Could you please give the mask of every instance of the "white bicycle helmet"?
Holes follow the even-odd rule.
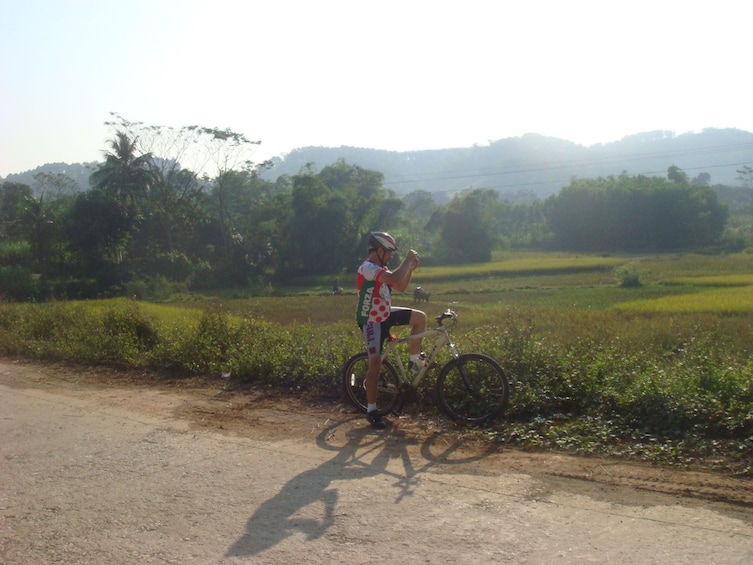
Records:
[[[393,237],[386,232],[380,232],[371,232],[369,239],[369,249],[377,249],[381,248],[390,251],[397,251],[398,248]]]

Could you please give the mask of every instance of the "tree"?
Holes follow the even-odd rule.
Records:
[[[66,196],[71,196],[81,191],[81,188],[77,182],[65,173],[51,173],[41,172],[34,175],[34,193],[47,196],[48,201],[49,200]]]
[[[290,236],[287,247],[288,253],[288,266],[292,272],[311,274],[320,274],[336,272],[342,266],[341,256],[347,221],[347,202],[343,195],[335,192],[324,183],[319,175],[305,174],[294,176],[292,198],[293,216],[288,232]]]
[[[486,262],[491,260],[491,254],[495,236],[498,231],[497,217],[498,203],[498,192],[488,189],[475,189],[455,197],[449,205],[442,218],[440,235],[443,251],[441,259],[449,263],[461,263]]]
[[[32,188],[25,184],[5,181],[0,187],[0,239],[8,237],[13,237],[18,236],[20,227],[20,219],[24,209],[25,204],[33,199]]]
[[[195,240],[193,236],[198,228],[201,215],[199,211],[205,198],[200,181],[192,171],[185,169],[170,169],[158,175],[150,195],[149,204],[150,215],[149,222],[150,234],[154,243],[162,252],[171,253],[177,249],[183,251],[190,251]]]
[[[109,142],[111,151],[105,153],[105,162],[91,175],[90,180],[95,187],[124,206],[130,216],[135,218],[140,212],[140,208],[155,181],[155,176],[151,167],[152,155],[148,153],[137,155],[137,139],[131,138],[124,132],[118,130],[114,139]]]
[[[604,179],[580,179],[572,178],[570,184],[562,189],[557,195],[550,196],[545,203],[545,214],[547,222],[557,246],[565,248],[584,249],[594,250],[594,246],[608,246],[609,242],[605,241],[607,234],[603,232],[605,209],[604,202],[605,196]]]
[[[557,247],[589,251],[617,250],[634,251],[680,249],[711,245],[718,240],[724,229],[728,214],[726,207],[720,204],[714,190],[708,186],[696,185],[654,177],[620,175],[620,177],[579,180],[575,179],[557,195],[546,200],[546,217]]]
[[[347,164],[343,159],[315,173],[312,165],[304,168],[301,173],[292,177],[291,214],[285,230],[284,242],[279,246],[281,271],[288,273],[324,274],[334,273],[354,265],[365,250],[365,242],[368,232],[377,229],[385,230],[396,225],[403,203],[391,193],[382,188],[383,177],[380,173]]]
[[[157,184],[157,178],[152,167],[152,155],[148,153],[141,153],[138,148],[137,138],[131,137],[123,131],[117,131],[114,139],[109,142],[110,150],[105,152],[105,162],[89,177],[95,191],[100,192],[104,198],[109,199],[115,204],[107,210],[112,213],[118,212],[123,216],[116,224],[124,230],[118,232],[117,244],[122,246],[116,254],[118,262],[125,260],[136,261],[148,254],[149,244],[143,237],[139,237],[141,225],[148,206],[148,201],[152,188]]]
[[[239,171],[249,172],[254,171],[256,166],[250,159],[252,148],[261,142],[255,141],[250,141],[242,134],[234,132],[229,129],[206,128],[195,126],[191,126],[185,129],[186,133],[196,134],[205,149],[208,161],[212,163],[215,172],[213,193],[217,199],[220,226],[221,230],[223,254],[227,257],[230,253],[232,230],[229,209],[227,205],[228,193],[236,181],[235,173]]]
[[[747,189],[753,188],[753,167],[747,166],[749,165],[744,165],[741,169],[737,169],[738,177],[737,175],[736,180],[740,181],[742,187]]]
[[[411,248],[420,249],[423,257],[428,258],[431,254],[431,247],[432,243],[429,225],[431,219],[438,207],[431,192],[419,190],[406,195],[403,199],[403,228],[400,234],[401,242],[406,238]]]
[[[356,262],[364,252],[364,239],[370,231],[386,229],[395,225],[396,217],[404,204],[395,198],[393,193],[384,189],[382,185],[384,177],[380,172],[349,164],[343,159],[338,159],[334,164],[324,167],[318,176],[325,185],[339,198],[343,199],[344,206],[343,210],[344,220],[341,230],[340,244],[337,249],[338,261],[342,268]]]
[[[102,190],[92,190],[78,195],[65,220],[65,231],[73,256],[72,270],[75,275],[86,278],[93,278],[97,280],[99,290],[104,291],[125,281],[130,277],[122,265],[124,252],[129,244],[132,233],[132,223],[120,203],[109,197]]]
[[[47,279],[50,253],[54,238],[55,223],[49,203],[45,201],[44,195],[40,195],[38,199],[32,198],[26,202],[22,216],[22,230],[31,245],[32,255],[43,281]]]
[[[504,202],[500,203],[498,217],[500,245],[515,247],[539,247],[543,245],[546,239],[547,230],[546,219],[544,213],[544,203],[537,199],[531,199],[530,202],[518,201],[514,203]]]
[[[678,167],[672,164],[668,169],[667,178],[671,181],[676,183],[687,184],[688,180],[687,174]]]
[[[164,126],[149,126],[139,122],[131,122],[114,113],[114,121],[105,123],[127,133],[130,137],[139,140],[139,145],[146,154],[155,156],[151,161],[152,171],[158,173],[162,187],[162,201],[165,205],[173,185],[173,178],[178,171],[188,169],[207,186],[216,202],[215,210],[218,215],[220,234],[219,252],[226,256],[231,252],[233,233],[228,205],[228,194],[236,180],[233,173],[257,171],[267,164],[252,162],[253,151],[262,142],[249,140],[246,136],[230,129],[211,128],[196,125],[186,126],[177,129]],[[173,220],[165,211],[164,220]]]
[[[128,207],[128,218],[133,220],[128,257],[144,275],[159,263],[163,264],[177,258],[188,260],[206,270],[208,260],[211,268],[220,268],[219,279],[238,284],[245,279],[245,270],[240,268],[230,276],[228,270],[242,262],[247,241],[234,222],[239,213],[234,207],[234,193],[244,192],[248,179],[264,165],[251,162],[252,151],[260,142],[250,141],[242,134],[226,129],[210,128],[193,125],[179,128],[147,125],[127,120],[115,113],[114,120],[105,123],[115,129],[117,142],[110,154],[121,159],[110,159],[103,168],[114,169],[117,163],[140,164],[138,154],[143,159],[145,176],[143,198],[134,199],[139,205],[134,208]],[[103,190],[111,184],[105,172],[99,172],[92,181]],[[132,159],[121,157],[130,154]]]

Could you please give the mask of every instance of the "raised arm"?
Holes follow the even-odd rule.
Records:
[[[380,277],[381,282],[388,284],[395,292],[404,292],[410,282],[412,272],[419,266],[419,260],[417,252],[411,249],[398,267],[393,271],[385,271]]]

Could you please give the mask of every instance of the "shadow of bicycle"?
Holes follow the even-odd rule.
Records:
[[[420,447],[420,457],[410,456],[409,447],[418,445],[419,441],[391,425],[381,433],[364,426],[344,430],[353,424],[355,417],[328,424],[317,436],[317,446],[335,452],[335,456],[315,468],[302,472],[288,481],[277,494],[260,505],[247,522],[245,532],[226,552],[226,557],[244,557],[257,555],[275,546],[293,534],[301,533],[309,540],[320,539],[335,523],[335,512],[338,500],[338,489],[332,486],[332,481],[349,481],[384,475],[394,477],[398,493],[394,503],[399,504],[402,499],[413,494],[419,483],[418,477],[433,467],[468,463],[482,459],[497,451],[493,447],[482,453],[467,455],[463,452],[461,439],[437,434],[424,441]],[[323,506],[323,513],[315,519],[300,517],[301,510],[313,504]],[[398,458],[403,463],[400,473],[389,469],[390,462]]]

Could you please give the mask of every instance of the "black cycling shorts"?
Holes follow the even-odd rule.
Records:
[[[367,352],[369,357],[381,355],[384,343],[390,335],[390,331],[392,327],[397,326],[409,325],[413,310],[409,308],[397,307],[392,307],[390,311],[390,316],[384,321],[380,323],[367,323],[360,326],[363,334]]]

